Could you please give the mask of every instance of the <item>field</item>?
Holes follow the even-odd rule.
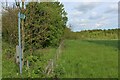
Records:
[[[62,78],[117,78],[118,76],[118,41],[116,40],[65,40],[63,46],[62,44],[61,52],[59,55],[59,57],[56,62],[56,66],[54,69],[55,74],[59,77]],[[19,74],[19,68],[17,64],[15,64],[14,56],[15,54],[15,48],[12,46],[3,41],[3,50],[2,69],[2,76],[5,78],[17,78],[21,77]],[[53,59],[55,55],[56,51],[56,48],[47,48],[45,49],[38,50],[34,52],[34,56],[40,57],[41,60],[45,60],[38,63],[41,63],[39,64],[35,64],[37,65],[30,69],[31,70],[30,75],[25,70],[25,68],[23,68],[23,73],[22,77],[28,77],[30,76],[34,78],[37,77],[37,78],[41,76],[41,74],[32,75],[33,73],[31,72],[38,68],[38,65],[42,65],[42,67],[45,67],[47,64],[48,60]]]
[[[59,75],[59,77],[64,78],[117,78],[118,76],[118,41],[116,40],[65,40],[63,50],[59,59],[57,62],[58,63],[57,67],[60,68],[61,68],[61,75]]]

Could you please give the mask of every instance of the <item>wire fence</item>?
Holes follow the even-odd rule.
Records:
[[[56,51],[56,53],[53,58],[54,59],[50,59],[48,62],[48,64],[45,68],[45,72],[47,75],[48,76],[52,74],[53,74],[54,69],[56,66],[56,62],[59,58],[62,51],[62,48],[64,41],[65,40],[61,41],[60,45],[59,46]]]

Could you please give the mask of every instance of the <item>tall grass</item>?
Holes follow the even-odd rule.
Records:
[[[59,77],[66,78],[114,78],[118,77],[118,52],[117,41],[106,41],[108,40],[102,41],[98,40],[94,41],[82,40],[66,40],[64,46],[65,44],[63,51],[61,55],[62,55],[59,59],[57,63],[58,63],[58,68],[61,67],[63,72]]]

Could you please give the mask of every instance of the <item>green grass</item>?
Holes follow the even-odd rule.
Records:
[[[2,42],[2,77],[3,77],[7,78],[18,77],[17,72],[18,74],[18,70],[19,70],[17,65],[16,65],[14,60],[16,60],[14,58],[15,50],[13,46],[6,43],[7,42]],[[10,56],[11,56],[11,57],[10,58]]]
[[[15,46],[11,45],[10,45],[6,42],[3,41],[2,44],[2,54],[3,52],[2,57],[2,77],[5,78],[19,78],[23,77],[25,78],[29,77],[28,71],[27,73],[25,70],[26,70],[26,66],[23,66],[23,72],[22,76],[20,76],[19,71],[19,64],[18,66],[15,62],[15,50],[16,52]],[[52,59],[56,51],[56,48],[52,48],[51,47],[47,48],[34,51],[33,56],[35,56],[39,57],[42,61],[38,62],[43,65],[41,66],[34,66],[34,65],[29,69],[32,71],[34,71],[35,68],[44,67],[46,66],[48,61],[50,60],[48,59]],[[39,73],[38,75],[34,75],[31,71],[30,74],[32,76],[29,76],[35,78],[37,77],[38,79],[41,75],[39,77]],[[24,55],[26,54],[30,54],[28,53],[24,53]]]
[[[62,45],[62,53],[61,53],[57,62],[57,66],[55,70],[56,70],[58,77],[67,78],[113,78],[118,77],[118,41],[116,40],[65,40],[64,45],[63,47]],[[2,54],[2,77],[7,78],[17,78],[21,77],[19,74],[19,66],[16,64],[15,63],[14,57],[15,53],[15,46],[9,45],[8,43],[4,42],[3,41]],[[43,59],[40,59],[45,61],[38,62],[41,64],[42,62],[42,67],[45,67],[47,64],[48,60],[53,58],[56,52],[56,48],[47,48],[43,49],[40,49],[35,51],[33,55],[34,56],[36,56]],[[26,78],[27,76],[28,78],[28,73],[25,72],[25,66],[23,69],[23,73],[22,77]],[[31,72],[31,77],[36,77],[38,78],[40,74],[36,75],[32,75],[32,73]],[[37,68],[38,68],[38,66],[36,67],[31,68],[31,70]],[[27,54],[26,52],[25,54]]]
[[[58,63],[58,69],[59,67],[61,68],[62,66],[62,71],[63,73],[58,77],[67,78],[117,78],[118,76],[118,50],[117,40],[103,40],[90,40],[92,41],[84,40],[66,40],[64,44],[65,45],[62,53],[60,54],[62,55],[59,59],[57,63]]]

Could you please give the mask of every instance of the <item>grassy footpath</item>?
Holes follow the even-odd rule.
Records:
[[[58,63],[58,69],[60,66],[62,72],[59,77],[70,78],[102,78],[113,78],[118,77],[118,53],[117,40],[91,40],[93,41],[87,40],[66,40],[64,44],[64,48],[60,58],[59,59],[57,63]]]

